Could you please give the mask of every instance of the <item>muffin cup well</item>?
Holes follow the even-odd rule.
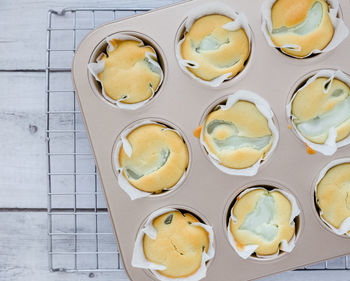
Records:
[[[208,252],[203,252],[201,265],[199,269],[192,275],[185,278],[168,278],[158,273],[157,270],[164,270],[167,268],[165,266],[153,263],[147,260],[144,254],[143,247],[143,239],[144,235],[146,235],[153,239],[156,239],[157,233],[156,229],[152,226],[154,219],[166,213],[174,211],[178,211],[178,209],[170,208],[163,208],[152,213],[147,219],[145,223],[138,233],[136,239],[133,253],[132,262],[132,266],[136,267],[150,270],[158,280],[165,281],[196,281],[200,280],[206,276],[207,267],[206,263],[213,258],[215,254],[214,243],[214,233],[212,227],[206,224],[200,222],[192,224],[199,226],[203,228],[208,232],[209,236],[209,245]]]
[[[188,68],[198,68],[198,63],[194,61],[190,60],[186,60],[182,58],[181,51],[181,46],[185,39],[184,34],[188,32],[196,20],[204,16],[214,14],[218,14],[226,16],[235,20],[223,26],[223,28],[229,31],[234,31],[243,28],[248,38],[249,42],[249,55],[246,62],[249,60],[252,50],[252,34],[246,16],[242,13],[238,13],[232,10],[228,5],[218,2],[215,3],[202,5],[191,12],[187,16],[186,20],[182,25],[184,30],[181,32],[176,45],[176,57],[181,69],[192,78],[197,81],[205,85],[210,86],[215,88],[218,87],[226,81],[233,79],[241,73],[238,73],[235,77],[229,78],[232,73],[225,74],[218,77],[210,81],[206,81],[198,77],[188,70]],[[243,69],[241,72],[245,71]]]
[[[98,79],[98,74],[104,71],[105,64],[102,58],[107,54],[103,51],[98,54],[96,58],[92,58],[95,62],[90,62],[88,65],[88,69],[90,73],[94,78],[101,86],[101,96],[105,99],[110,103],[115,105],[121,109],[134,110],[138,109],[148,103],[155,95],[158,91],[162,84],[164,79],[164,72],[160,63],[156,61],[157,57],[153,53],[149,52],[146,53],[146,56],[149,61],[159,72],[161,79],[157,88],[155,92],[151,86],[152,91],[152,95],[147,99],[143,101],[137,103],[127,104],[122,102],[123,99],[115,100],[108,96],[105,92],[104,87],[99,78]],[[111,42],[113,40],[122,40],[120,41],[130,40],[139,42],[139,46],[145,46],[150,47],[159,57],[159,53],[155,50],[153,46],[149,45],[145,45],[145,42],[139,38],[133,35],[125,33],[120,33],[109,36],[104,40],[107,45],[105,50],[112,51],[114,47]],[[115,47],[118,48],[118,46]]]
[[[319,183],[330,169],[341,164],[348,163],[350,163],[350,158],[341,158],[343,159],[338,159],[331,162],[328,165],[323,168],[318,177],[314,185],[314,201],[316,210],[319,218],[322,222],[325,225],[334,233],[341,236],[348,237],[350,238],[350,234],[348,233],[350,230],[350,217],[344,220],[340,227],[336,228],[328,222],[322,217],[323,212],[322,211],[319,207],[316,200],[317,188]]]
[[[128,127],[122,131],[115,144],[113,149],[112,156],[113,168],[118,180],[119,185],[129,196],[131,200],[152,196],[157,196],[158,194],[143,191],[138,189],[131,184],[124,175],[123,169],[119,164],[119,156],[120,150],[122,146],[126,154],[130,157],[132,153],[132,148],[130,144],[127,139],[128,135],[137,128],[149,124],[157,124],[162,125],[167,127],[167,130],[171,130],[177,133],[182,140],[183,140],[187,147],[189,155],[189,163],[184,173],[178,182],[174,186],[169,189],[164,189],[162,193],[172,191],[181,185],[187,176],[190,165],[191,158],[190,157],[190,151],[188,145],[181,133],[170,125],[163,123],[163,121],[153,120],[141,120],[132,124]]]
[[[283,53],[288,56],[295,58],[301,59],[309,57],[309,56],[328,52],[334,49],[343,41],[344,41],[349,34],[349,30],[341,18],[338,17],[339,8],[339,4],[338,0],[326,0],[330,7],[329,15],[333,25],[334,29],[334,34],[331,40],[326,47],[322,50],[315,49],[305,57],[299,57],[288,54],[283,51],[283,48],[291,48],[295,50],[300,50],[301,47],[298,45],[289,44],[280,47],[275,45],[271,39],[270,34],[272,31],[271,10],[274,4],[278,0],[265,0],[262,5],[261,11],[262,15],[262,24],[261,29],[264,35],[266,40],[271,47],[279,49]]]
[[[281,251],[286,252],[290,252],[294,249],[295,245],[296,238],[297,232],[297,227],[294,234],[294,235],[290,241],[282,240],[279,249],[275,254],[267,256],[260,256],[254,253],[258,246],[259,245],[246,245],[243,250],[238,247],[236,242],[230,230],[231,220],[237,221],[236,217],[233,215],[233,211],[234,203],[230,210],[230,214],[229,221],[227,227],[227,231],[228,239],[231,245],[236,252],[241,258],[246,259],[250,257],[254,254],[258,259],[267,260],[273,259],[278,257],[281,255]],[[287,198],[290,202],[292,206],[292,210],[290,219],[290,223],[294,222],[296,218],[300,215],[300,210],[296,200],[294,196],[287,192],[278,188],[274,188],[268,189],[264,187],[254,187],[243,190],[234,200],[234,202],[237,201],[237,198],[241,197],[250,192],[257,189],[269,190],[269,192],[279,192]]]
[[[265,157],[260,159],[252,166],[247,168],[241,169],[237,169],[229,168],[220,164],[217,156],[210,152],[210,150],[204,140],[204,132],[205,128],[203,127],[200,137],[200,143],[205,149],[210,160],[218,169],[227,174],[231,175],[252,176],[256,175],[259,169],[263,162],[267,160],[275,149],[278,143],[279,137],[279,133],[274,121],[274,115],[267,101],[258,95],[252,92],[244,90],[238,90],[237,92],[227,97],[226,103],[225,105],[219,104],[218,105],[222,110],[226,110],[232,107],[236,103],[241,100],[250,102],[254,104],[257,108],[265,117],[268,121],[268,125],[271,131],[274,138],[272,145],[269,151],[267,152]],[[203,123],[204,125],[206,118],[209,113],[205,117]]]
[[[298,92],[313,82],[318,78],[323,77],[329,77],[325,84],[325,87],[327,84],[327,88],[324,88],[324,92],[327,93],[329,89],[334,78],[335,78],[345,83],[350,87],[350,76],[339,70],[330,70],[327,69],[319,71],[314,75],[310,78],[307,81],[301,88],[297,88],[286,108],[288,118],[291,120],[291,125],[293,128],[293,130],[302,141],[307,145],[314,150],[319,152],[327,156],[333,155],[337,150],[339,148],[350,144],[350,135],[344,139],[338,142],[336,142],[337,135],[336,128],[332,127],[329,131],[328,138],[324,144],[317,144],[310,141],[303,136],[297,129],[293,121],[294,117],[292,114],[292,104]]]

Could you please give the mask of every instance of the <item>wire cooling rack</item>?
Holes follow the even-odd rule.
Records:
[[[149,10],[145,8],[124,8],[120,9],[108,8],[82,8],[78,9],[65,9],[59,12],[51,9],[48,14],[47,41],[46,90],[47,100],[47,118],[48,192],[48,203],[49,267],[51,271],[85,271],[89,272],[102,271],[122,271],[123,267],[114,236],[113,231],[98,177],[86,132],[71,80],[71,67],[73,55],[81,39],[91,30],[97,26],[106,22]],[[298,270],[350,270],[350,258],[347,256],[303,268]]]
[[[52,10],[48,12],[47,45],[46,86],[47,104],[47,134],[48,144],[47,148],[48,162],[48,202],[49,266],[52,271],[118,271],[123,270],[113,231],[101,188],[86,132],[71,81],[71,69],[72,59],[77,46],[81,40],[88,32],[104,22],[134,14],[149,9],[66,9],[59,12]]]

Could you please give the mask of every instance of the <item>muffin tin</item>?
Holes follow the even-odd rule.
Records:
[[[208,265],[207,276],[202,280],[249,280],[347,254],[350,254],[350,239],[328,231],[319,217],[314,204],[314,185],[322,169],[330,162],[336,159],[349,157],[350,146],[341,147],[333,156],[325,156],[319,153],[312,155],[307,153],[305,145],[299,140],[291,129],[291,122],[286,115],[286,105],[290,102],[291,92],[300,79],[308,79],[306,75],[321,69],[339,69],[346,73],[350,74],[350,36],[346,39],[333,51],[305,59],[295,59],[282,54],[268,45],[261,30],[261,1],[221,0],[234,10],[246,14],[253,36],[253,46],[249,61],[244,71],[236,77],[216,88],[209,87],[194,80],[181,70],[175,55],[178,34],[188,11],[211,1],[207,0],[193,0],[103,25],[87,35],[78,48],[73,63],[73,78],[98,169],[125,269],[131,280],[155,280],[154,276],[147,270],[131,267],[131,260],[137,233],[150,214],[161,208],[177,208],[198,214],[201,219],[213,227],[215,238],[215,255]],[[255,92],[268,101],[275,115],[280,135],[279,141],[275,150],[254,177],[228,175],[217,169],[209,160],[198,138],[193,137],[193,130],[199,126],[204,115],[215,102],[241,89]],[[115,143],[122,131],[133,123],[144,119],[149,120],[163,120],[181,130],[188,145],[191,162],[186,179],[176,190],[159,195],[133,200],[118,186],[118,182],[113,166],[113,151]],[[284,189],[294,195],[301,210],[295,249],[272,260],[243,259],[231,248],[227,235],[227,217],[235,197],[246,188],[262,185]],[[100,94],[100,88],[88,71],[87,65],[94,60],[103,48],[105,38],[119,32],[133,35],[142,39],[149,38],[148,43],[155,47],[164,71],[164,81],[156,96],[144,106],[136,110],[121,109],[106,101]],[[345,25],[350,26],[350,0],[339,0]]]

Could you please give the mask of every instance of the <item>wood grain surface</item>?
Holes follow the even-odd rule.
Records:
[[[177,0],[95,0],[91,1],[75,0],[0,0],[0,131],[0,260],[0,281],[27,281],[34,280],[38,281],[93,280],[110,280],[117,281],[128,280],[124,272],[80,273],[50,272],[48,268],[48,250],[47,205],[47,180],[45,78],[47,13],[49,9],[59,10],[66,7],[141,7],[154,8],[177,2]],[[334,271],[297,271],[285,273],[263,279],[264,280],[302,280],[319,281],[323,280],[342,281],[350,280],[350,273],[343,270]],[[69,128],[72,124],[71,116],[53,116],[51,121],[56,127]],[[51,139],[57,150],[64,150],[71,145],[65,137],[56,136]],[[85,155],[79,160],[86,171],[93,168],[93,159],[91,155]],[[54,36],[59,36],[57,47],[67,47],[70,41],[65,34],[57,32]],[[51,86],[67,83],[67,87],[71,87],[70,78],[52,77]],[[56,63],[63,67],[70,67],[71,58],[58,55]],[[56,165],[56,170],[69,168],[69,159],[58,159]],[[86,136],[83,132],[79,138],[82,150],[90,151]],[[65,106],[70,97],[60,97],[54,101],[56,107]],[[56,198],[52,204],[62,207],[67,203],[67,198]],[[329,267],[344,267],[343,259],[329,262]],[[92,203],[89,198],[81,198],[81,207],[90,208]],[[61,244],[63,249],[69,244],[68,240],[62,239]],[[83,123],[78,119],[77,126],[84,130]],[[102,196],[100,205],[104,207],[104,201]],[[84,16],[79,24],[84,25]],[[69,24],[70,19],[66,17],[65,21]],[[115,247],[114,243],[105,247]],[[89,238],[83,242],[89,244]],[[98,14],[96,20],[99,25]],[[84,36],[83,32],[77,36]],[[65,185],[64,180],[61,185]]]

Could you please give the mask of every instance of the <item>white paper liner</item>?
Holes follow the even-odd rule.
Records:
[[[131,157],[132,153],[132,148],[130,144],[127,139],[127,136],[135,129],[144,125],[151,124],[158,124],[163,126],[167,126],[156,121],[145,120],[138,122],[124,130],[121,134],[115,146],[113,153],[113,166],[118,179],[119,186],[128,194],[131,200],[147,197],[151,196],[154,193],[142,191],[136,188],[128,181],[123,172],[123,168],[119,164],[119,157],[121,146],[123,146],[123,148],[128,157]],[[180,185],[184,180],[188,172],[187,169],[179,180],[175,185],[168,189],[164,189],[164,191],[174,189]],[[182,140],[183,138],[177,130],[165,127],[164,130],[170,130],[175,132],[179,135]]]
[[[350,232],[350,217],[346,218],[342,223],[339,228],[336,228],[328,222],[322,217],[323,212],[319,207],[319,216],[322,221],[335,233],[342,236],[345,235],[350,237],[349,230]],[[350,158],[341,158],[343,159],[338,159],[331,162],[325,167],[322,170],[315,184],[314,188],[315,192],[315,197],[317,193],[317,188],[319,183],[330,169],[338,165],[345,163],[350,163]]]
[[[102,83],[98,77],[98,74],[104,71],[105,62],[101,59],[106,53],[101,53],[97,58],[95,63],[88,63],[88,70],[100,84],[102,88],[102,95],[106,100],[122,109],[134,110],[138,109],[143,106],[153,98],[155,94],[158,90],[162,83],[164,78],[163,70],[159,64],[156,60],[157,56],[150,52],[146,52],[146,56],[151,64],[152,64],[160,70],[161,79],[155,92],[151,86],[152,95],[146,100],[136,103],[129,104],[121,102],[124,99],[115,100],[108,96],[105,92],[104,87]],[[108,44],[106,49],[109,51],[113,51],[114,47],[110,42],[115,39],[124,41],[129,40],[140,42],[139,46],[145,46],[144,42],[138,38],[134,36],[122,34],[116,34],[106,38],[105,40]],[[149,45],[146,46],[149,47],[155,52],[154,48]]]
[[[284,52],[282,48],[292,48],[299,51],[302,49],[299,45],[291,44],[287,44],[279,47],[274,44],[271,39],[270,34],[272,31],[271,11],[272,7],[277,0],[265,0],[262,5],[262,10],[261,8],[262,16],[262,24],[261,29],[268,43],[271,47],[280,49],[284,53],[290,56],[297,58],[305,58],[313,54],[316,54],[328,52],[336,48],[349,34],[349,30],[345,24],[342,19],[338,18],[337,16],[339,9],[339,5],[338,0],[326,0],[330,6],[329,15],[333,25],[334,29],[334,33],[332,39],[326,47],[322,50],[315,49],[307,55],[303,57],[299,57],[288,54]]]
[[[215,2],[209,4],[201,5],[197,7],[188,14],[186,20],[184,24],[185,30],[185,34],[189,31],[195,21],[200,18],[204,16],[214,14],[218,14],[226,16],[235,20],[224,25],[223,28],[229,31],[234,31],[238,29],[243,28],[248,38],[250,45],[251,50],[251,31],[249,27],[247,17],[242,13],[238,13],[234,11],[227,5],[223,3],[219,2]],[[224,81],[228,80],[232,73],[228,73],[220,76],[210,81],[204,80],[198,77],[188,70],[189,67],[194,69],[198,68],[198,63],[194,61],[188,60],[183,59],[181,52],[181,46],[185,39],[186,38],[182,38],[178,43],[176,47],[176,57],[182,70],[195,80],[203,84],[213,87],[219,87]]]
[[[206,262],[213,258],[215,254],[214,243],[214,233],[212,227],[202,223],[194,223],[191,225],[199,226],[203,228],[208,232],[209,236],[209,246],[207,252],[203,252],[202,256],[202,260],[200,268],[192,275],[185,278],[168,278],[158,273],[157,270],[165,270],[166,266],[153,263],[147,260],[144,254],[143,247],[143,239],[144,235],[146,235],[153,239],[156,239],[157,233],[156,229],[153,226],[153,220],[162,215],[166,213],[179,210],[168,208],[164,208],[159,210],[158,210],[151,214],[143,227],[139,232],[136,239],[133,253],[132,262],[132,266],[140,268],[149,269],[159,280],[164,281],[196,281],[200,280],[206,276],[207,269]]]
[[[277,128],[274,123],[273,119],[274,115],[267,101],[258,95],[252,92],[245,90],[239,90],[228,97],[227,101],[225,105],[218,105],[222,110],[226,110],[230,108],[237,102],[240,100],[249,101],[256,105],[257,109],[263,114],[268,121],[268,125],[272,133],[273,139],[272,145],[270,149],[266,154],[264,158],[259,159],[255,164],[250,167],[242,169],[237,169],[229,168],[223,165],[221,165],[217,156],[211,152],[204,140],[204,136],[205,126],[203,126],[200,137],[200,142],[204,147],[208,154],[210,160],[218,169],[227,174],[231,175],[252,176],[256,175],[262,163],[262,160],[267,160],[276,147],[279,139],[279,133]]]
[[[321,153],[327,156],[333,155],[337,150],[337,149],[346,145],[350,144],[350,135],[342,140],[336,143],[337,134],[336,127],[330,128],[326,142],[323,144],[318,144],[314,143],[307,139],[301,134],[297,128],[294,123],[295,116],[292,115],[292,104],[297,94],[303,89],[318,78],[321,77],[330,78],[324,83],[326,84],[329,82],[328,88],[323,91],[327,93],[330,88],[334,78],[335,78],[345,83],[350,87],[350,76],[346,74],[339,70],[333,71],[335,70],[321,70],[315,74],[315,75],[308,79],[305,85],[299,89],[293,96],[289,103],[286,107],[287,114],[292,120],[292,125],[299,138],[312,149]]]
[[[227,233],[229,241],[231,245],[238,255],[244,259],[246,259],[252,255],[258,247],[258,245],[245,245],[244,249],[242,250],[237,247],[237,243],[234,238],[230,230],[231,226],[231,221],[237,222],[237,218],[233,214],[233,206],[230,210],[231,214],[229,222],[227,229]],[[279,250],[275,254],[271,255],[260,256],[256,254],[257,258],[267,259],[271,259],[275,258],[279,256],[281,250],[285,252],[291,252],[295,246],[296,234],[294,234],[290,241],[282,240]],[[294,225],[294,219],[300,214],[300,210],[296,201],[293,195],[280,189],[274,189],[268,192],[278,192],[285,196],[290,202],[292,206],[292,210],[290,220],[289,222]],[[249,188],[240,193],[237,197],[241,197],[250,192],[254,190],[260,189],[268,191],[266,188],[260,187],[252,187],[254,188]]]

